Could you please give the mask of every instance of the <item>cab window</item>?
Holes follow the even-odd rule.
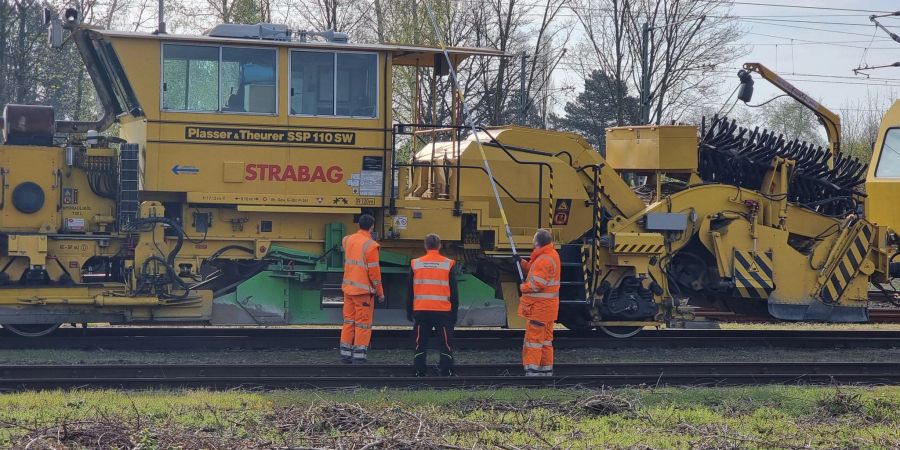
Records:
[[[337,53],[336,110],[336,115],[340,116],[363,117],[375,117],[377,81],[377,55],[371,54]]]
[[[218,101],[219,51],[218,47],[185,45],[163,45],[163,109],[190,111],[216,111],[218,107]]]
[[[334,53],[324,52],[292,51],[291,60],[291,81],[290,96],[291,114],[330,116],[334,116]]]
[[[277,100],[276,91],[276,53],[274,49],[245,48],[235,47],[223,47],[221,59],[220,92],[221,97],[220,102],[221,110],[225,112],[243,112],[272,114],[276,113]]]
[[[301,51],[291,51],[291,83],[290,102],[291,114],[298,115],[329,116],[372,118],[376,117],[378,80],[377,71],[377,54],[363,53]]]
[[[277,113],[276,49],[166,44],[163,47],[162,110],[209,112],[227,112],[273,114]]]
[[[875,175],[878,178],[900,178],[900,128],[894,128],[888,130],[885,136],[883,145],[876,170]]]

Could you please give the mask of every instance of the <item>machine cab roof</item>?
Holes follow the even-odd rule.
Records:
[[[348,119],[382,128],[391,123],[391,71],[394,66],[432,67],[444,61],[440,49],[421,46],[350,43],[342,33],[292,33],[284,26],[267,24],[249,25],[226,24],[217,26],[201,35],[152,34],[75,28],[73,32],[88,65],[100,70],[98,90],[106,90],[108,95],[100,95],[100,100],[118,104],[109,105],[115,115],[145,116],[150,121],[160,120],[223,121],[248,124],[317,125]],[[500,51],[478,48],[449,48],[448,52],[455,65],[469,56],[502,56]],[[216,113],[217,118],[208,117],[209,113]],[[228,120],[217,114],[229,114]]]

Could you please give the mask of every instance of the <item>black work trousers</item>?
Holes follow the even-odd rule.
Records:
[[[442,375],[447,376],[452,375],[453,359],[453,330],[454,322],[450,312],[426,311],[417,311],[413,313],[414,323],[415,350],[414,361],[414,367],[418,375],[424,376],[426,369],[426,362],[429,339],[432,329],[436,331],[440,345],[440,358],[439,367]]]

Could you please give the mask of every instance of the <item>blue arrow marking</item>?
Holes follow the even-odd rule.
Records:
[[[173,174],[177,175],[184,174],[195,174],[199,173],[199,168],[195,166],[186,166],[176,165],[171,168]]]

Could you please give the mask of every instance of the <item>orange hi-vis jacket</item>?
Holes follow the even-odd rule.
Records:
[[[345,261],[344,266],[344,275],[342,285],[342,290],[345,295],[370,295],[374,294],[380,297],[384,296],[379,263],[379,244],[371,238],[371,233],[365,230],[360,230],[356,233],[344,237],[342,243]]]
[[[425,256],[411,260],[411,265],[413,276],[413,311],[431,311],[448,312],[452,311],[450,277],[455,261],[443,256],[437,250],[428,250]]]
[[[521,261],[522,268],[528,275],[520,287],[522,294],[517,314],[527,319],[545,322],[554,322],[558,317],[561,268],[560,257],[551,243],[533,251],[529,262]]]

